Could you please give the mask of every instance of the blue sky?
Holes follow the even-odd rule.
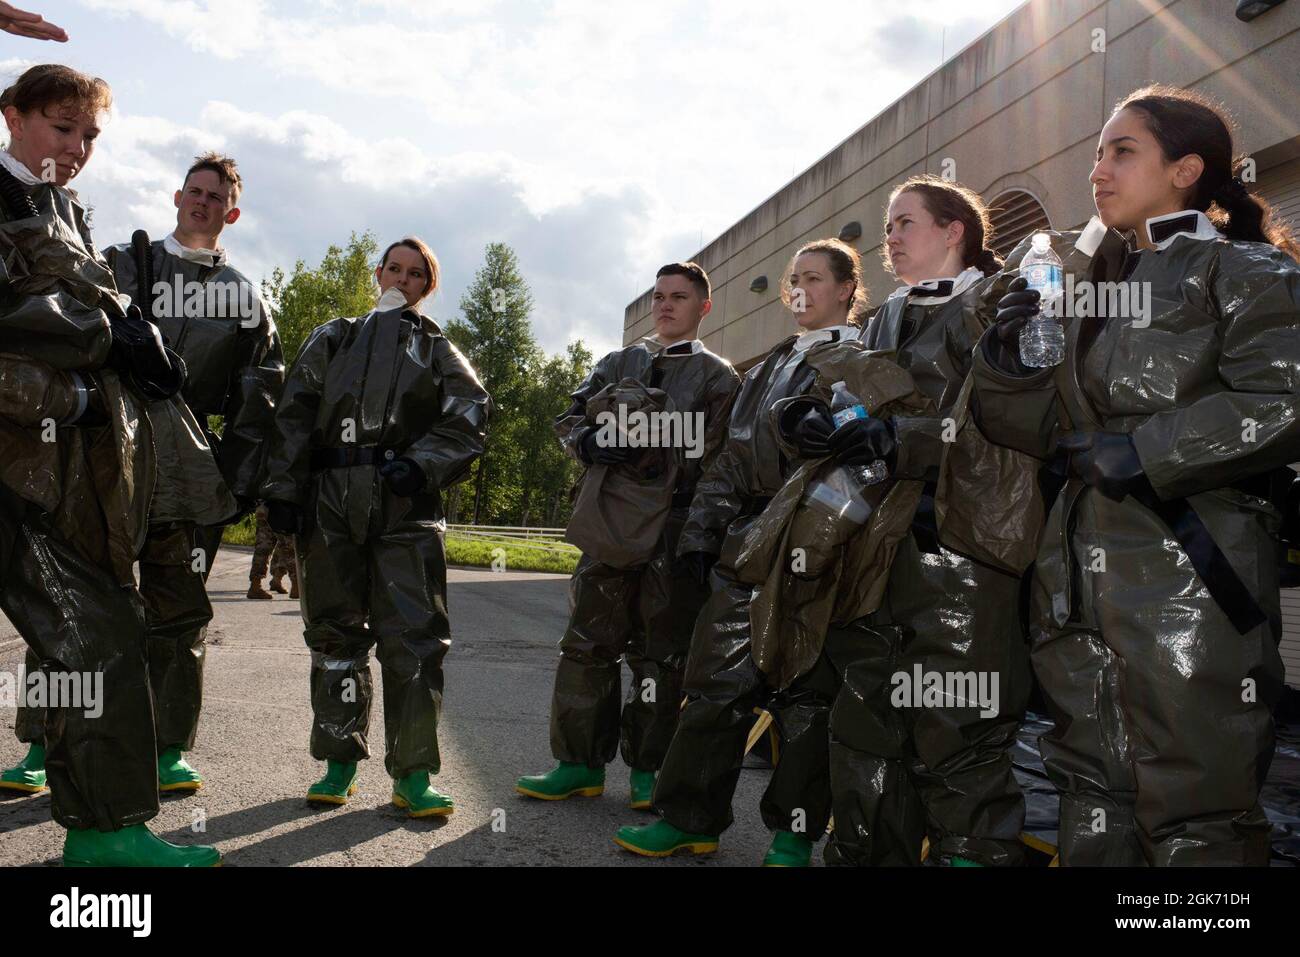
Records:
[[[93,161],[74,185],[94,207],[97,242],[124,241],[136,227],[161,236],[175,224],[170,196],[191,156],[208,147],[236,156],[246,181],[242,219],[222,236],[234,262],[255,279],[301,258],[312,264],[353,230],[372,229],[381,243],[412,231],[430,242],[444,264],[444,288],[425,309],[440,320],[452,317],[488,242],[506,241],[516,249],[536,300],[535,329],[548,352],[579,336],[598,354],[619,345],[624,305],[651,284],[657,265],[692,254],[938,66],[943,45],[949,56],[1019,5],[1019,0],[941,0],[912,6],[879,0],[826,0],[808,7],[765,0],[674,0],[665,3],[345,0],[318,3],[184,0],[23,0],[70,33],[69,44],[46,44],[0,35],[0,80],[7,82],[28,64],[56,59],[105,78],[115,89],[115,112]]]

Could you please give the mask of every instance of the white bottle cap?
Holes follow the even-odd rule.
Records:
[[[1037,252],[1045,252],[1051,248],[1051,236],[1045,232],[1038,232],[1033,234],[1031,241],[1033,250]]]

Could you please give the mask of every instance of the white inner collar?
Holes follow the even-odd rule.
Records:
[[[955,277],[950,277],[953,284],[952,293],[948,296],[926,296],[925,300],[927,304],[939,304],[957,296],[984,278],[984,274],[978,267],[970,266],[965,269]],[[903,285],[894,290],[888,298],[893,298],[910,295],[915,287],[934,288],[948,276],[940,279],[931,279],[912,285]]]
[[[1178,212],[1150,218],[1145,222],[1146,235],[1150,242],[1153,226],[1183,217],[1195,220],[1195,227],[1180,229],[1157,243],[1152,243],[1157,250],[1164,250],[1179,236],[1188,236],[1193,239],[1206,240],[1222,238],[1223,234],[1218,230],[1202,211],[1184,210]]]
[[[0,150],[0,164],[17,179],[25,185],[30,186],[39,185],[41,181],[26,165],[11,154],[8,149]]]
[[[837,337],[833,334],[838,332],[838,340],[856,340],[859,333],[858,328],[850,325],[838,325],[830,327],[803,332],[795,340],[793,345],[796,350],[805,351],[818,343],[832,341]]]
[[[698,354],[705,348],[701,339],[696,339],[679,341],[670,345],[663,345],[657,339],[649,338],[646,343],[655,346],[660,346],[660,353],[667,358]],[[685,351],[682,347],[689,344],[689,351]]]
[[[175,237],[174,232],[164,237],[163,244],[166,252],[180,259],[199,263],[206,266],[222,265],[226,259],[224,250],[196,249],[184,246]]]

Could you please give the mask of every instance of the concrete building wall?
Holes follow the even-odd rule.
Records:
[[[881,301],[895,285],[881,263],[881,229],[889,190],[909,174],[949,170],[990,201],[1008,189],[1026,190],[1038,198],[1055,228],[1083,224],[1094,212],[1087,178],[1093,165],[1096,139],[1116,100],[1145,83],[1159,81],[1203,91],[1226,103],[1238,124],[1238,148],[1256,159],[1260,174],[1283,163],[1300,163],[1300,0],[1290,0],[1248,24],[1235,19],[1229,0],[1031,0],[1004,19],[695,255],[713,279],[715,304],[701,332],[708,347],[744,367],[794,330],[793,319],[779,301],[779,279],[794,250],[806,240],[837,235],[850,220],[862,223],[863,235],[855,244],[863,256],[873,303]],[[625,308],[623,341],[628,344],[653,331],[649,290]],[[750,292],[751,281],[762,274],[769,281],[765,293]]]

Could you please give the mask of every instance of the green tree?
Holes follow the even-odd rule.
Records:
[[[487,246],[484,264],[459,302],[463,317],[447,323],[446,334],[467,355],[493,399],[494,407],[485,453],[475,464],[467,481],[449,490],[444,503],[449,522],[458,523],[462,504],[472,489],[472,520],[476,523],[560,525],[568,518],[570,490],[579,468],[563,453],[552,429],[553,420],[569,406],[572,392],[589,372],[592,356],[580,341],[570,344],[564,354],[548,357],[536,345],[530,321],[533,300],[511,247],[497,243]],[[291,363],[314,327],[337,317],[366,315],[373,307],[377,290],[372,273],[379,249],[372,233],[352,234],[345,248],[331,244],[319,266],[312,269],[299,259],[289,276],[277,268],[262,288],[276,318],[287,361]]]
[[[286,362],[291,364],[310,332],[323,323],[338,317],[366,315],[374,306],[378,288],[372,275],[379,248],[373,234],[368,231],[360,236],[353,232],[345,248],[331,244],[318,267],[310,268],[300,259],[289,276],[277,267],[269,280],[263,280],[262,290],[270,305],[283,345]]]
[[[493,400],[493,420],[482,456],[476,461],[471,479],[474,491],[472,521],[478,525],[486,515],[499,515],[509,509],[511,499],[520,495],[519,474],[521,451],[513,438],[527,399],[529,370],[536,367],[541,357],[532,332],[530,318],[533,301],[529,288],[520,271],[516,254],[506,243],[489,243],[485,250],[485,261],[459,302],[463,318],[449,321],[445,333],[467,356]]]
[[[589,371],[593,357],[581,341],[569,344],[565,354],[542,359],[529,374],[524,404],[518,423],[516,443],[520,451],[520,481],[522,488],[518,509],[520,525],[537,524],[555,526],[568,516],[569,507],[568,492],[580,470],[577,463],[564,453],[552,429],[552,424],[571,404],[571,395]]]

